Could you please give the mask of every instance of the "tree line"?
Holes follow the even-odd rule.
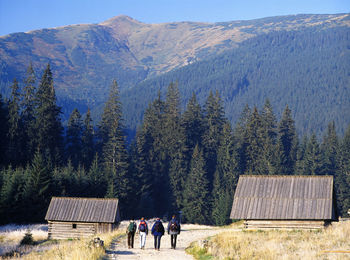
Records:
[[[66,129],[61,125],[61,109],[57,104],[51,69],[49,64],[38,82],[30,65],[23,84],[13,81],[9,99],[0,99],[0,138],[1,142],[0,197],[0,218],[2,223],[17,222],[43,222],[51,196],[114,197],[119,199],[123,218],[163,216],[182,211],[185,222],[222,225],[230,222],[229,217],[233,197],[239,174],[290,175],[334,175],[337,211],[344,216],[350,206],[350,125],[342,138],[338,136],[334,122],[329,123],[327,131],[320,140],[314,134],[298,138],[291,110],[286,106],[278,122],[268,99],[261,109],[247,105],[233,128],[225,115],[221,98],[218,92],[210,92],[204,105],[199,104],[196,95],[192,96],[182,113],[181,108],[181,98],[177,84],[170,83],[164,98],[160,93],[148,106],[131,144],[126,143],[122,106],[117,82],[113,81],[100,121],[94,127],[89,110],[83,117],[77,109],[72,110]]]

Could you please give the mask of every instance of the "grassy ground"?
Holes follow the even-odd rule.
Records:
[[[2,254],[7,253],[3,258],[10,259],[16,259],[18,258],[30,260],[48,259],[52,260],[61,259],[70,259],[75,260],[82,259],[86,260],[93,259],[100,259],[105,253],[104,247],[94,247],[91,242],[93,238],[61,240],[47,240],[47,231],[32,225],[29,227],[18,226],[15,228],[9,228],[6,230],[0,230],[0,241]],[[110,233],[98,234],[93,237],[98,237],[104,241],[105,248],[109,246],[113,239],[124,234],[121,230],[117,230]],[[30,229],[35,243],[35,246],[18,246],[28,228]]]
[[[195,258],[203,260],[208,259],[302,259],[350,259],[350,221],[344,222],[334,223],[324,230],[314,231],[301,230],[289,231],[274,230],[268,231],[244,231],[238,232],[232,229],[228,229],[227,231],[208,239],[207,243],[204,247],[194,243],[186,251],[193,254]]]

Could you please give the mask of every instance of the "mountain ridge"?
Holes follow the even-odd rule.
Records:
[[[300,14],[256,19],[213,23],[189,22],[178,22],[154,24],[147,24],[136,20],[128,16],[120,15],[97,24],[86,24],[70,25],[48,29],[37,30],[25,33],[15,33],[0,37],[0,91],[6,95],[13,78],[23,79],[27,67],[31,61],[39,76],[49,61],[53,71],[58,99],[64,106],[64,111],[67,116],[75,105],[85,110],[87,106],[94,107],[104,101],[108,93],[109,87],[113,79],[117,80],[122,92],[131,91],[138,85],[147,80],[157,77],[198,62],[207,60],[224,53],[244,46],[244,43],[259,36],[281,31],[287,32],[302,31],[311,28],[317,33],[334,28],[350,28],[350,14]],[[191,88],[186,91],[191,93]]]

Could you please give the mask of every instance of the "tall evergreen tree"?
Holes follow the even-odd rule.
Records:
[[[247,173],[252,174],[268,174],[268,170],[263,159],[263,151],[264,153],[263,146],[264,142],[263,138],[264,126],[258,111],[256,107],[255,107],[252,112],[248,122],[247,121],[247,126],[245,138],[247,145],[246,149],[247,169]]]
[[[85,117],[82,132],[82,148],[81,152],[82,156],[82,162],[87,170],[90,166],[93,160],[95,152],[94,135],[94,131],[92,122],[90,109],[88,109],[88,110]]]
[[[205,130],[203,138],[204,155],[206,161],[208,178],[211,190],[217,162],[217,152],[220,142],[224,124],[226,123],[226,119],[224,115],[224,112],[221,99],[218,92],[216,92],[215,97],[211,91],[205,105]]]
[[[149,106],[145,112],[143,124],[137,133],[136,138],[137,164],[138,174],[140,181],[140,204],[137,208],[145,207],[145,201],[148,200],[147,211],[157,215],[164,214],[168,207],[170,194],[168,170],[167,153],[164,148],[165,145],[163,139],[165,115],[165,102],[161,100],[160,92],[158,92],[158,97]]]
[[[67,159],[71,160],[72,163],[74,168],[77,169],[78,165],[81,163],[82,155],[81,153],[82,149],[82,129],[83,129],[80,112],[75,108],[72,112],[69,118],[67,127],[66,136],[66,148],[67,154],[66,152]]]
[[[163,148],[167,157],[166,163],[167,173],[166,173],[169,177],[169,183],[171,192],[169,200],[172,202],[168,204],[167,212],[177,210],[180,208],[182,201],[183,187],[186,177],[188,168],[186,154],[187,151],[185,133],[184,129],[181,123],[180,102],[180,96],[177,84],[171,83],[168,87],[165,104],[164,123],[163,142],[164,146]],[[165,189],[170,189],[166,187],[167,181],[165,181],[164,186]]]
[[[236,186],[240,172],[239,171],[239,164],[237,158],[238,152],[235,143],[231,127],[228,123],[226,123],[223,130],[223,134],[221,143],[218,152],[218,163],[215,174],[214,179],[213,190],[212,194],[213,196],[212,215],[213,223],[217,225],[223,225],[229,223],[229,216],[231,209],[233,196]]]
[[[277,169],[277,156],[276,149],[277,127],[277,121],[275,116],[271,105],[269,100],[267,99],[265,103],[262,111],[260,116],[262,123],[262,150],[263,148],[262,157],[262,163],[266,170],[266,174],[278,174]]]
[[[102,156],[105,169],[109,174],[110,178],[107,196],[120,198],[122,205],[130,192],[128,171],[129,169],[129,160],[125,143],[124,128],[122,116],[122,108],[119,95],[119,90],[117,82],[114,80],[111,87],[109,97],[105,105],[100,125],[99,126],[99,135],[101,139]]]
[[[247,168],[247,148],[248,144],[246,138],[247,127],[250,116],[251,118],[251,113],[252,113],[250,108],[247,104],[241,114],[239,121],[238,121],[234,131],[234,135],[236,142],[237,152],[238,150],[237,159],[239,164],[239,168],[240,174],[244,174],[246,172]]]
[[[208,224],[210,219],[209,216],[209,211],[210,203],[208,181],[205,168],[206,168],[203,153],[197,145],[194,150],[191,162],[190,171],[186,183],[184,191],[184,202],[183,211],[186,221],[192,223],[204,224]]]
[[[202,140],[204,132],[204,117],[202,109],[197,100],[195,93],[193,93],[192,96],[187,105],[187,107],[182,117],[182,124],[184,128],[186,136],[186,146],[188,147],[189,159],[191,158],[194,148],[197,144],[201,146],[202,144]]]
[[[31,63],[28,68],[26,73],[26,77],[24,81],[24,87],[22,97],[22,101],[21,105],[22,115],[21,115],[23,127],[24,137],[24,141],[25,160],[26,162],[31,161],[36,149],[36,143],[35,143],[37,139],[35,127],[35,98],[36,88],[35,83],[36,79],[32,65]]]
[[[63,129],[60,118],[61,109],[56,103],[56,97],[53,82],[52,74],[51,69],[49,63],[44,72],[39,85],[38,89],[36,93],[36,104],[35,117],[36,115],[35,127],[37,135],[37,147],[42,154],[45,154],[45,156],[49,156],[54,164],[58,164],[62,163],[63,139],[62,133]]]
[[[340,145],[340,160],[339,169],[336,175],[336,185],[337,205],[338,211],[341,216],[346,216],[349,208],[350,210],[350,124],[346,131],[343,139]]]
[[[11,164],[15,166],[19,165],[23,159],[23,151],[22,147],[23,135],[22,136],[23,131],[21,123],[20,110],[20,95],[18,82],[15,78],[11,87],[11,95],[8,106],[9,115],[8,124],[8,148],[7,155]]]
[[[0,96],[0,154],[3,156],[0,156],[0,167],[5,165],[7,162],[6,156],[5,156],[8,146],[8,140],[7,136],[8,132],[8,111],[6,105],[3,100],[1,93]]]
[[[27,206],[31,214],[32,220],[36,222],[39,221],[43,221],[44,219],[46,209],[53,194],[53,187],[50,163],[45,160],[41,152],[37,151],[34,156],[32,164],[30,168],[29,175],[28,179],[25,186],[26,197],[28,198],[27,202]]]
[[[282,117],[278,125],[277,147],[279,163],[278,161],[277,165],[279,174],[294,174],[295,169],[297,146],[298,148],[298,142],[296,133],[294,119],[293,121],[291,111],[287,105],[282,115]]]
[[[300,163],[299,174],[306,175],[318,175],[322,174],[324,167],[322,154],[320,146],[317,140],[317,136],[313,133],[310,138],[306,148],[303,160]]]

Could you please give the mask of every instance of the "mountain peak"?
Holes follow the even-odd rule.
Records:
[[[142,23],[136,20],[129,16],[125,15],[120,15],[113,17],[99,24],[104,25],[106,25],[123,24],[137,25],[142,24]]]

